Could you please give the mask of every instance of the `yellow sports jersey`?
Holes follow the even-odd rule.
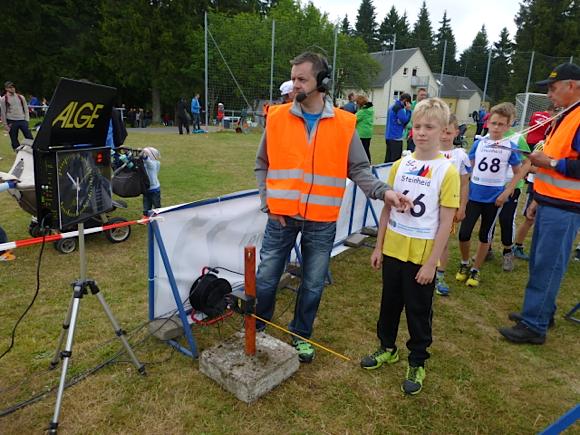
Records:
[[[403,261],[421,265],[429,259],[435,239],[410,237],[399,233],[388,227],[386,231],[383,247],[383,254]],[[441,182],[441,187],[439,193],[439,206],[451,208],[458,208],[460,204],[460,179],[458,171],[453,165],[449,165]],[[393,187],[395,183],[395,178],[402,160],[398,160],[393,165],[390,171],[388,179],[388,184]],[[445,159],[441,154],[437,159]],[[392,209],[390,213],[396,213],[396,210]]]

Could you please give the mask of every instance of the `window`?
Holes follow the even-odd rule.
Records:
[[[394,97],[395,99],[399,99],[400,95],[403,92],[399,91],[395,90],[397,91],[394,91]]]
[[[414,67],[412,71],[412,76],[415,76],[413,77],[417,76],[417,72],[418,68],[416,67]]]
[[[403,76],[407,76],[408,74],[408,69],[409,68],[405,67],[403,69]]]

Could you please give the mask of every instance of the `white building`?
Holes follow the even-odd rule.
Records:
[[[437,95],[437,82],[427,62],[419,48],[410,48],[408,49],[395,50],[391,81],[391,65],[392,51],[370,53],[371,57],[379,63],[381,68],[378,74],[371,82],[371,88],[368,93],[369,100],[373,103],[375,110],[375,125],[385,125],[387,109],[402,93],[408,93],[415,99],[418,89],[425,88],[430,96]],[[391,96],[388,97],[390,80],[391,82]]]

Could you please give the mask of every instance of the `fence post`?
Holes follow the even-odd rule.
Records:
[[[273,100],[273,77],[274,67],[275,45],[275,21],[273,18],[272,22],[272,26],[271,51],[271,60],[270,81],[270,92],[269,96],[270,104]]]
[[[391,101],[392,83],[393,77],[394,61],[396,45],[396,34],[392,34],[392,49],[390,69],[390,75],[388,91],[387,102],[387,108],[386,127],[388,130],[389,120],[389,115],[390,109],[389,111]]]
[[[573,63],[574,58],[573,54],[571,57],[570,55],[570,63]]]
[[[336,66],[336,55],[337,51],[338,31],[338,27],[339,26],[335,25],[334,30],[334,43],[333,58],[332,67],[331,88],[331,98],[334,103],[335,100],[335,88]]]
[[[529,89],[530,81],[531,81],[531,77],[533,66],[534,61],[535,51],[532,51],[532,53],[529,68],[527,81],[526,86],[525,93],[528,93]]]
[[[208,103],[208,26],[207,11],[204,14],[204,45],[205,55],[204,64],[205,70],[204,74],[205,86],[205,125],[207,129],[209,127],[208,118],[209,114]]]
[[[439,98],[441,91],[441,89],[443,85],[443,76],[445,68],[445,64],[447,45],[447,41],[445,38],[444,43],[443,56],[441,68],[440,79],[440,83],[441,83],[438,87],[437,91],[437,95]]]
[[[488,84],[489,74],[491,62],[491,57],[492,51],[491,46],[488,51],[488,60],[487,65],[485,82],[484,87],[482,103],[486,101],[486,96]]]

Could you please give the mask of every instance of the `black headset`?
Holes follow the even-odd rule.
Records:
[[[331,77],[332,69],[325,57],[321,55],[320,59],[323,65],[323,69],[319,72],[318,72],[316,77],[317,83],[317,90],[320,92],[327,92],[329,89],[331,81]]]

